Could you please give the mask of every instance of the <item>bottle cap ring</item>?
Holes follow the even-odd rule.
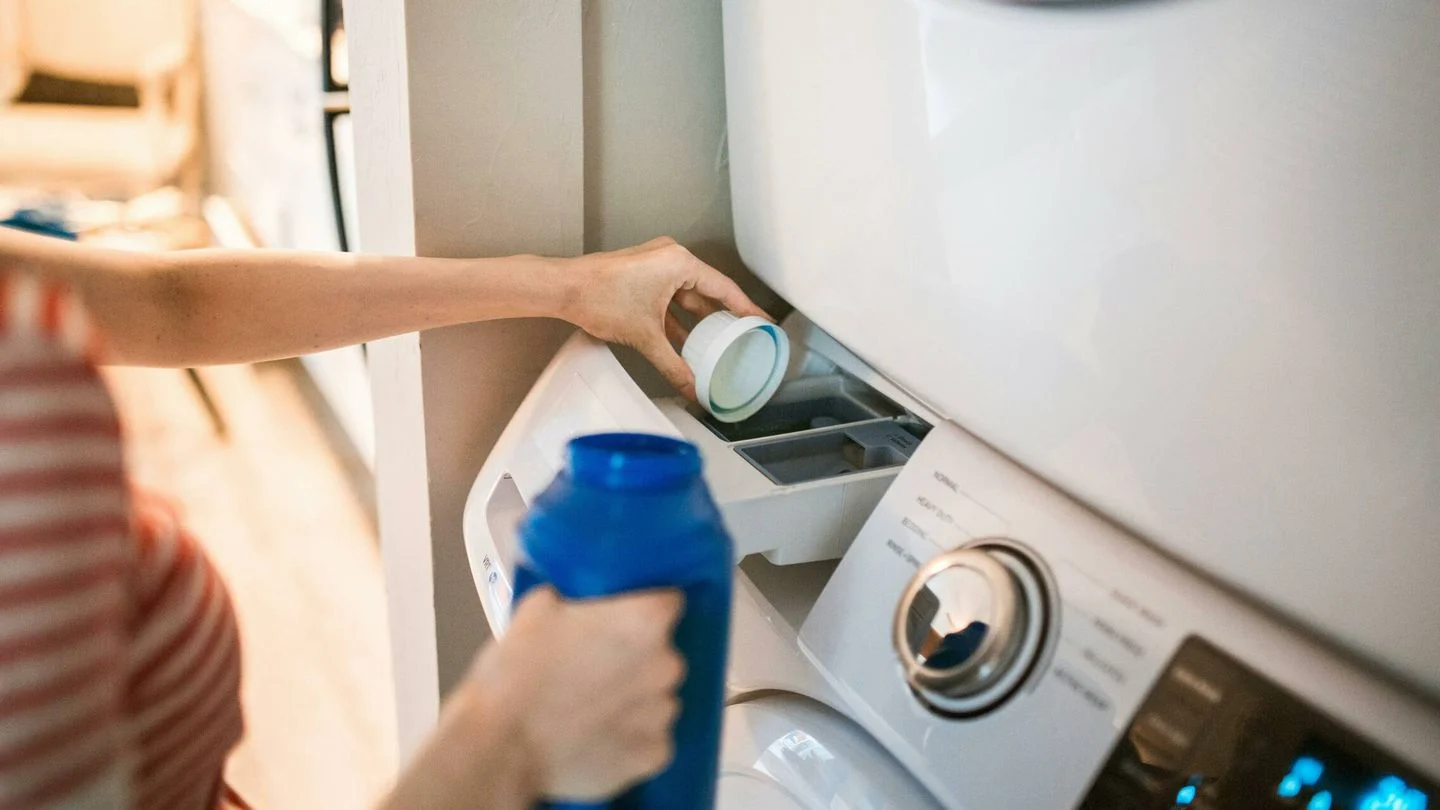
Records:
[[[741,316],[723,310],[707,317],[694,326],[680,353],[695,374],[697,399],[702,407],[719,421],[730,423],[741,421],[751,416],[766,404],[780,386],[789,363],[789,342],[787,334],[775,324],[759,316]]]

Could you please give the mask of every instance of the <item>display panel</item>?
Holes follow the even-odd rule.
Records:
[[[1406,781],[1386,767],[1377,767],[1360,759],[1342,747],[1317,736],[1304,743],[1285,774],[1277,780],[1275,797],[1312,810],[1426,810],[1433,792]]]
[[[1130,722],[1081,806],[1083,810],[1154,810],[1180,808],[1203,810],[1426,810],[1437,796],[1436,784],[1200,638],[1191,637],[1182,646]]]

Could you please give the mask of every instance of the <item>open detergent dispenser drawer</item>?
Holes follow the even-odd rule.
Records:
[[[697,444],[705,461],[705,478],[732,534],[738,558],[761,553],[771,564],[782,565],[839,559],[936,418],[798,313],[782,323],[794,349],[785,382],[766,406],[743,422],[722,423],[668,389],[639,358],[578,333],[561,349],[509,423],[471,488],[464,512],[464,537],[471,566],[493,631],[502,632],[509,612],[517,526],[527,507],[561,469],[566,443],[576,435],[609,431],[639,431],[682,437]]]

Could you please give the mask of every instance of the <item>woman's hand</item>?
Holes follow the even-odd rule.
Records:
[[[387,810],[527,809],[539,798],[587,802],[604,800],[665,768],[673,755],[671,729],[680,709],[676,693],[684,674],[684,662],[670,642],[683,605],[679,592],[657,591],[575,602],[562,600],[549,588],[538,588],[520,602],[504,639],[483,649],[469,675],[447,702],[437,731],[407,769],[383,807]]]
[[[626,345],[643,353],[678,391],[693,400],[695,393],[693,373],[675,349],[684,342],[687,331],[671,311],[672,302],[698,320],[718,310],[727,309],[741,315],[765,315],[732,280],[700,260],[670,238],[664,237],[625,250],[587,255],[569,260],[572,272],[579,276],[564,316],[568,320],[599,339]]]
[[[697,319],[723,307],[742,315],[765,315],[731,280],[667,237],[623,250],[563,260],[530,255],[483,259],[453,259],[253,250],[207,250],[166,253],[109,250],[0,228],[0,268],[22,268],[76,289],[107,340],[112,359],[126,364],[187,366],[253,362],[321,351],[404,333],[501,318],[560,317],[602,339],[627,345],[642,352],[679,391],[693,398],[693,375],[671,344],[684,342],[686,331],[670,312],[672,304]]]
[[[481,654],[473,674],[479,688],[520,712],[516,742],[528,752],[540,790],[547,798],[580,801],[602,800],[666,767],[673,755],[671,729],[680,709],[676,693],[685,672],[684,662],[670,642],[682,608],[682,595],[669,590],[574,602],[562,600],[547,586],[532,592],[520,603],[503,641]]]

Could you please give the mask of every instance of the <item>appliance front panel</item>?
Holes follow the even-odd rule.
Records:
[[[944,802],[956,810],[1015,808],[1168,810],[1176,805],[1217,810],[1286,810],[1324,805],[1318,793],[1330,791],[1333,810],[1420,806],[1362,802],[1363,797],[1392,783],[1440,802],[1440,711],[1207,583],[1019,468],[958,428],[944,424],[932,430],[853,543],[800,630],[801,645],[846,701],[849,712]],[[915,603],[904,603],[912,579],[925,579],[936,562],[986,548],[1019,548],[1049,583],[1041,621],[1025,626],[1042,642],[1036,656],[1010,664],[1022,678],[993,708],[963,715],[929,701],[897,653],[896,636],[915,627]],[[927,586],[939,603],[918,617],[924,629],[955,617],[954,606],[985,597],[972,578],[959,588]],[[1319,760],[1327,773],[1313,774],[1306,757]],[[1008,628],[996,621],[986,632],[1003,634]]]
[[[1423,0],[1173,0],[1012,4],[971,0],[724,0],[730,159],[737,235],[746,263],[809,317],[918,398],[1057,485],[1169,550],[1440,696],[1440,587],[1440,412],[1440,4]]]

